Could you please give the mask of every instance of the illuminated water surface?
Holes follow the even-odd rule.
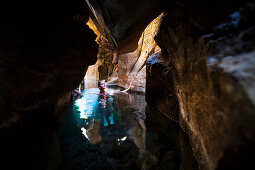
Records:
[[[97,88],[90,88],[83,91],[84,95],[80,98],[75,101],[74,106],[74,113],[80,118],[79,122],[83,125],[81,128],[82,133],[91,143],[96,144],[101,142],[101,138],[99,130],[101,126],[104,127],[110,126],[114,125],[115,121],[119,121],[119,113],[120,113],[114,100],[114,94],[121,93],[119,89],[108,88],[105,90],[109,93],[110,97],[107,100],[99,98],[99,89]],[[90,131],[93,131],[93,134],[90,133]],[[121,141],[123,141],[123,138],[121,138]]]
[[[120,88],[109,88],[105,90],[112,95],[106,101],[98,99],[99,88],[88,88],[83,92],[84,96],[74,102],[71,108],[68,112],[64,125],[59,130],[60,149],[62,154],[62,161],[60,169],[78,169],[142,169],[150,169],[166,167],[170,168],[174,166],[180,170],[181,161],[187,161],[181,158],[181,154],[179,146],[179,139],[184,140],[179,134],[183,134],[178,125],[157,112],[149,113],[153,111],[146,105],[144,94],[131,93],[133,94],[120,92]],[[189,143],[182,153],[188,154],[184,158],[195,162],[190,150]],[[196,169],[192,163],[192,167],[189,167],[190,170]]]

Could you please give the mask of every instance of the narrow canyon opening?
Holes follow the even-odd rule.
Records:
[[[76,89],[83,95],[73,93],[73,104],[66,110],[67,114],[63,125],[59,129],[58,133],[60,145],[60,151],[62,154],[62,162],[59,169],[163,169],[167,167],[170,169],[199,169],[191,148],[188,135],[180,127],[177,119],[170,119],[164,114],[160,113],[145,101],[146,76],[149,72],[150,68],[146,68],[148,64],[155,62],[153,56],[159,55],[161,51],[154,38],[158,31],[164,12],[152,21],[143,31],[139,39],[137,49],[132,52],[121,54],[100,34],[90,18],[87,24],[97,35],[96,41],[99,45],[97,57],[97,62],[93,65],[89,66],[84,78]],[[98,87],[98,82],[102,80],[106,80],[106,90],[109,95],[104,95],[104,99],[100,99],[101,93]],[[132,83],[131,89],[126,92],[120,92],[127,87]]]
[[[115,169],[135,169],[150,170],[154,169],[185,170],[198,170],[254,169],[255,135],[255,24],[255,4],[252,0],[236,1],[218,0],[214,1],[206,0],[191,1],[187,0],[121,0],[78,0],[71,2],[67,0],[21,1],[5,1],[1,8],[0,40],[0,169],[31,169],[46,170]]]

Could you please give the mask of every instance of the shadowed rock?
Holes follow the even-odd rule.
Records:
[[[4,7],[7,11],[5,18],[1,24],[1,38],[0,42],[1,50],[1,54],[0,58],[1,64],[1,70],[0,75],[1,79],[0,90],[1,98],[0,102],[2,106],[0,120],[3,121],[9,117],[11,112],[15,113],[20,112],[24,112],[34,110],[40,108],[45,110],[50,109],[54,110],[56,105],[61,106],[63,102],[68,102],[63,100],[58,102],[59,98],[64,98],[70,91],[74,89],[84,76],[86,70],[88,66],[96,62],[97,45],[94,41],[95,37],[93,33],[85,24],[88,19],[88,13],[86,3],[82,1],[78,1],[70,3],[69,1],[35,1],[30,1],[25,3],[18,3],[14,7],[12,2],[8,2]]]
[[[0,135],[1,141],[0,146],[2,161],[10,170],[17,166],[27,169],[56,169],[59,161],[58,152],[58,144],[54,132],[56,113],[64,108],[64,107],[70,100],[70,93],[79,83],[83,77],[88,66],[96,62],[97,45],[95,41],[95,34],[85,24],[89,17],[86,4],[83,0],[73,2],[69,1],[51,1],[47,0],[31,1],[5,1],[1,6],[1,10],[0,37],[0,48],[1,50],[0,59]]]
[[[95,1],[87,0],[88,5],[89,4],[92,15],[90,16],[101,34],[118,48],[120,54],[136,51],[138,41],[143,31],[150,22],[161,13],[163,9],[166,2],[163,0],[158,1],[152,0],[142,0],[138,1],[134,0],[126,0],[122,1],[114,0],[107,0],[109,1],[99,0]],[[170,1],[167,5],[171,6],[174,1]]]

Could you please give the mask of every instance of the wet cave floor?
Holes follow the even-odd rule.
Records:
[[[77,99],[65,112],[64,123],[58,128],[57,133],[60,149],[60,170],[109,169],[179,169],[188,170],[198,169],[190,146],[188,137],[181,129],[177,123],[168,119],[162,114],[157,112],[150,106],[146,104],[144,94],[118,92],[121,89],[115,89],[108,88],[107,91],[111,94],[110,98],[104,101],[98,99],[98,89],[95,88],[85,89],[85,95],[81,98]]]

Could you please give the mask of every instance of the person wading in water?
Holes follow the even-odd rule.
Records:
[[[102,109],[102,111],[104,119],[104,126],[107,126],[110,122],[110,124],[114,124],[113,119],[113,99],[110,94],[106,91],[106,85],[105,80],[102,80],[98,82],[98,87],[100,91],[98,95],[98,97],[97,101],[98,101],[100,106],[98,107]],[[122,92],[126,93],[127,91],[131,90],[132,84],[131,82],[128,88],[124,90],[120,92]]]

